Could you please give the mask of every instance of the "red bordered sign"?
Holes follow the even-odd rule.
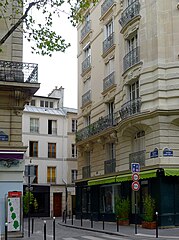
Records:
[[[138,181],[140,179],[140,175],[137,173],[133,173],[132,176],[132,180],[134,181]]]
[[[14,191],[10,192],[8,192],[8,197],[12,198],[13,197],[21,197],[22,196],[22,192]]]
[[[134,181],[132,184],[132,190],[137,191],[140,189],[140,183],[138,181]]]

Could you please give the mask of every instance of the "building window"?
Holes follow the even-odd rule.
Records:
[[[56,143],[48,143],[48,158],[56,158]]]
[[[56,167],[47,167],[47,183],[56,183]]]
[[[77,120],[76,119],[72,119],[72,132],[76,132],[77,130]]]
[[[38,157],[38,142],[36,141],[30,141],[29,144],[29,157]]]
[[[50,108],[53,108],[53,102],[50,102]]]
[[[33,183],[38,183],[38,165],[35,165],[34,168],[34,173],[35,179],[34,177]]]
[[[48,101],[45,101],[45,107],[48,108]]]
[[[115,143],[109,143],[107,146],[108,155],[108,159],[115,159],[116,157]]]
[[[132,85],[128,86],[130,87],[130,100],[134,100],[139,98],[139,81],[134,82]]]
[[[144,150],[145,150],[145,131],[140,131],[136,133],[133,140],[132,144],[133,148],[133,152],[138,152]]]
[[[105,68],[105,76],[109,76],[110,74],[114,72],[114,58],[111,59],[106,63]]]
[[[40,107],[44,107],[44,101],[42,100],[40,100]]]
[[[90,115],[86,115],[88,116],[84,117],[84,124],[85,126],[89,126],[91,123],[91,116]]]
[[[77,170],[71,170],[71,182],[74,183],[77,179]]]
[[[71,146],[72,154],[72,158],[76,158],[77,156],[77,149],[75,144],[72,144]]]
[[[48,120],[48,134],[51,134],[56,135],[57,133],[57,121],[55,120]]]
[[[30,132],[33,133],[39,133],[39,119],[37,118],[30,118]]]
[[[35,106],[36,103],[34,99],[32,100],[31,101],[31,106]]]

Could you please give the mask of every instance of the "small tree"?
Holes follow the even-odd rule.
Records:
[[[28,214],[29,210],[29,206],[31,208],[33,206],[35,211],[37,211],[38,207],[38,203],[36,197],[35,199],[33,193],[29,192],[26,192],[24,196],[23,197],[23,209],[25,214]],[[29,200],[29,193],[30,195],[30,203]]]
[[[154,221],[155,207],[155,201],[150,195],[146,195],[143,200],[144,208],[144,215],[143,217],[144,221],[148,222],[152,222]]]
[[[130,202],[128,198],[124,199],[120,198],[121,197],[116,197],[115,202],[115,212],[117,216],[118,218],[119,216],[119,219],[123,220],[127,220],[129,218],[130,208]]]

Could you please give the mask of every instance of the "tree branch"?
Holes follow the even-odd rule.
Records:
[[[19,19],[11,28],[4,36],[0,41],[0,47],[11,35],[20,25],[27,17],[28,16],[28,12],[29,12],[31,8],[40,2],[42,1],[40,0],[37,2],[33,2],[29,3],[29,5],[26,10],[24,14],[23,14],[21,18],[19,18]]]

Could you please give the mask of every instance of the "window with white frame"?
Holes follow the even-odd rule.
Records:
[[[77,148],[75,144],[72,144],[71,147],[72,158],[76,158],[77,156]]]
[[[71,172],[71,182],[74,183],[77,179],[77,170],[76,169],[72,169]]]
[[[133,33],[127,40],[127,53],[128,53],[132,51],[138,47],[138,35],[137,31]]]
[[[91,56],[91,48],[90,44],[87,44],[83,50],[84,52],[84,59],[85,59],[90,56]]]
[[[90,77],[88,78],[84,81],[83,88],[83,93],[84,93],[88,92],[91,88],[91,78]]]
[[[116,157],[116,152],[115,143],[111,143],[107,144],[108,158],[109,159],[115,159]]]
[[[105,30],[105,39],[109,37],[113,32],[113,20],[111,20],[107,25],[106,23]]]
[[[39,119],[37,118],[30,118],[30,132],[33,133],[39,133]]]
[[[139,98],[140,97],[139,90],[139,82],[137,79],[137,81],[133,83],[130,85],[129,86],[130,96],[130,100],[134,100]]]
[[[89,126],[91,123],[91,118],[90,114],[84,117],[84,124],[85,126]]]
[[[110,74],[114,72],[114,58],[111,58],[105,65],[105,76],[109,76]]]
[[[72,132],[76,132],[77,130],[77,120],[76,119],[72,119]]]
[[[144,150],[145,150],[145,131],[141,131],[137,132],[134,136],[132,144],[133,148],[133,150],[132,148],[133,152],[138,152]]]
[[[48,134],[56,135],[57,133],[57,120],[48,120]]]

